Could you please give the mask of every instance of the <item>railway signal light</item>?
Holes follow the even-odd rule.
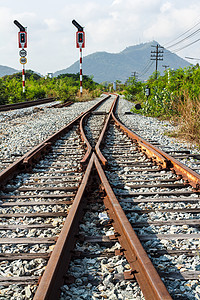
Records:
[[[85,46],[85,33],[83,31],[79,32],[81,31],[77,31],[76,36],[76,47],[79,48],[84,48]]]
[[[19,48],[23,48],[21,49],[27,48],[27,35],[26,28],[16,20],[14,20],[14,23],[20,30],[18,34]]]
[[[25,33],[24,32],[20,32],[20,43],[25,43]]]
[[[78,23],[74,20],[72,20],[72,24],[79,30],[76,33],[76,47],[79,48],[80,48],[80,93],[82,97],[82,48],[86,47],[85,46],[85,32],[83,31],[83,27]]]
[[[78,32],[78,42],[81,43],[83,42],[83,33],[82,32]]]
[[[19,35],[19,48],[23,48],[21,49],[27,48],[27,32],[21,32],[20,30]]]
[[[16,20],[14,20],[14,24],[18,27],[20,31],[18,32],[18,36],[19,48],[22,48],[22,50],[20,50],[20,54],[21,58],[20,57],[20,62],[22,65],[22,82],[24,96],[25,94],[25,65],[27,62],[26,56],[27,54],[26,50],[23,49],[26,48],[27,48],[27,35],[26,28]]]

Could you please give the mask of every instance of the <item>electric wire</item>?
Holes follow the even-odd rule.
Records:
[[[194,44],[199,41],[200,41],[200,38],[196,40],[187,45],[186,45],[181,48],[174,50],[172,51],[174,52],[178,52]]]
[[[170,44],[174,42],[189,32],[193,29],[200,24],[200,20],[199,22],[196,23],[198,24],[196,24],[184,32],[174,39],[164,44],[163,46],[168,48],[171,47],[166,45]]]
[[[154,62],[155,61],[150,61],[150,64],[145,67],[141,73],[139,73],[140,77],[144,76],[149,70],[152,66]]]
[[[196,30],[196,31],[192,33],[188,36],[178,42],[171,45],[166,48],[172,48],[177,45],[187,40],[188,39],[189,39],[200,32],[200,28]]]

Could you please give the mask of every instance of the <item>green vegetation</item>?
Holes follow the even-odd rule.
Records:
[[[191,66],[183,69],[171,70],[166,71],[164,75],[157,74],[157,80],[155,72],[145,83],[135,81],[135,78],[129,78],[124,89],[125,98],[134,102],[141,103],[142,109],[138,111],[135,107],[131,108],[133,112],[143,114],[147,116],[158,117],[164,119],[168,119],[179,124],[179,131],[174,134],[180,136],[181,136],[191,141],[195,141],[200,145],[200,71],[199,64],[195,66]],[[148,85],[150,89],[150,95],[148,98],[145,94],[145,89]]]
[[[154,73],[145,83],[138,81],[133,77],[129,78],[125,84],[121,84],[121,81],[117,80],[117,92],[125,94],[125,98],[133,102],[141,104],[142,108],[138,110],[133,106],[132,112],[170,120],[179,124],[179,128],[178,132],[174,133],[174,136],[180,136],[186,138],[191,141],[196,141],[200,146],[200,67],[197,65],[182,69],[172,70],[167,70],[163,76]],[[23,100],[30,100],[47,97],[56,97],[63,101],[88,101],[100,95],[102,91],[112,91],[112,84],[107,82],[103,85],[96,84],[91,77],[83,75],[83,93],[80,98],[79,85],[79,74],[65,74],[52,78],[44,78],[30,70],[26,72],[26,92],[25,97],[22,92],[22,85],[21,72],[0,78],[0,105],[20,102]],[[150,88],[150,96],[148,97],[144,94],[147,86]]]
[[[0,79],[0,105],[5,104],[10,104],[20,102],[24,100],[31,100],[48,97],[58,97],[62,101],[68,101],[66,100],[74,101],[79,100],[84,101],[89,100],[100,94],[101,86],[94,82],[90,77],[83,75],[83,95],[80,100],[79,94],[80,80],[79,74],[64,74],[57,77],[51,78],[45,78],[40,76],[32,71],[28,70],[26,73],[26,92],[23,96],[22,89],[22,77],[21,72],[11,75],[5,76]]]

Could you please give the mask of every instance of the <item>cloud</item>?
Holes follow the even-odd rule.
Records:
[[[44,19],[44,22],[47,26],[49,31],[58,32],[61,28],[62,27],[60,23],[57,19],[51,18],[47,19]]]
[[[160,11],[162,12],[160,13],[164,13],[169,11],[172,7],[172,3],[170,2],[165,2],[161,7]]]
[[[155,19],[148,28],[144,29],[144,39],[151,39],[155,38],[161,42],[165,43],[174,38],[175,38],[184,32],[194,24],[194,20],[198,18],[198,13],[200,9],[200,2],[197,7],[192,5],[186,8],[183,4],[180,8],[167,2],[161,6],[160,13],[158,13]]]
[[[28,62],[27,67],[38,71],[44,74],[48,71],[55,71],[69,66],[80,57],[75,45],[75,37],[76,29],[72,24],[73,18],[85,28],[86,36],[86,47],[83,53],[85,55],[98,51],[118,52],[129,46],[142,42],[150,41],[153,39],[157,40],[160,44],[164,44],[176,37],[192,26],[199,17],[200,5],[199,0],[177,0],[175,1],[169,0],[88,0],[84,1],[80,0],[73,1],[69,0],[49,0],[47,5],[41,1],[37,0],[27,0],[24,9],[14,0],[5,1],[3,6],[0,6],[0,16],[1,22],[0,33],[1,43],[0,47],[1,59],[0,64],[12,66],[16,68],[20,68],[17,42],[17,28],[13,23],[14,19],[19,20],[23,25],[28,27]],[[195,45],[197,50],[200,45]]]

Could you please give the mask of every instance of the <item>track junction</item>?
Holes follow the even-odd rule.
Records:
[[[1,191],[0,195],[1,205],[0,243],[1,247],[0,260],[4,269],[18,270],[18,273],[9,271],[7,276],[0,276],[0,287],[5,288],[12,285],[18,285],[22,295],[35,299],[59,299],[60,293],[65,291],[65,287],[76,282],[78,278],[67,271],[72,259],[99,256],[95,252],[77,250],[77,243],[82,245],[86,242],[99,244],[103,243],[113,251],[99,254],[104,256],[115,255],[125,257],[128,266],[122,277],[115,275],[111,280],[116,283],[124,280],[131,283],[138,282],[145,299],[183,299],[181,287],[183,282],[192,288],[192,281],[199,280],[198,261],[198,248],[189,243],[191,239],[199,243],[199,205],[200,175],[176,159],[189,153],[170,152],[166,153],[159,146],[144,139],[124,126],[120,121],[116,111],[119,99],[118,95],[106,95],[90,109],[80,115],[66,126],[29,151],[0,173]],[[92,213],[100,215],[97,231],[98,235],[90,235],[79,228],[86,228],[86,223],[79,226],[88,210]],[[177,268],[179,255],[184,255],[186,263],[191,261],[195,269],[188,271],[182,264]],[[178,282],[176,291],[171,291],[170,282],[176,280]],[[191,227],[191,233],[185,235],[183,231]],[[113,250],[113,243],[120,245]],[[157,214],[163,217],[158,221]],[[103,235],[104,230],[109,234]]]

